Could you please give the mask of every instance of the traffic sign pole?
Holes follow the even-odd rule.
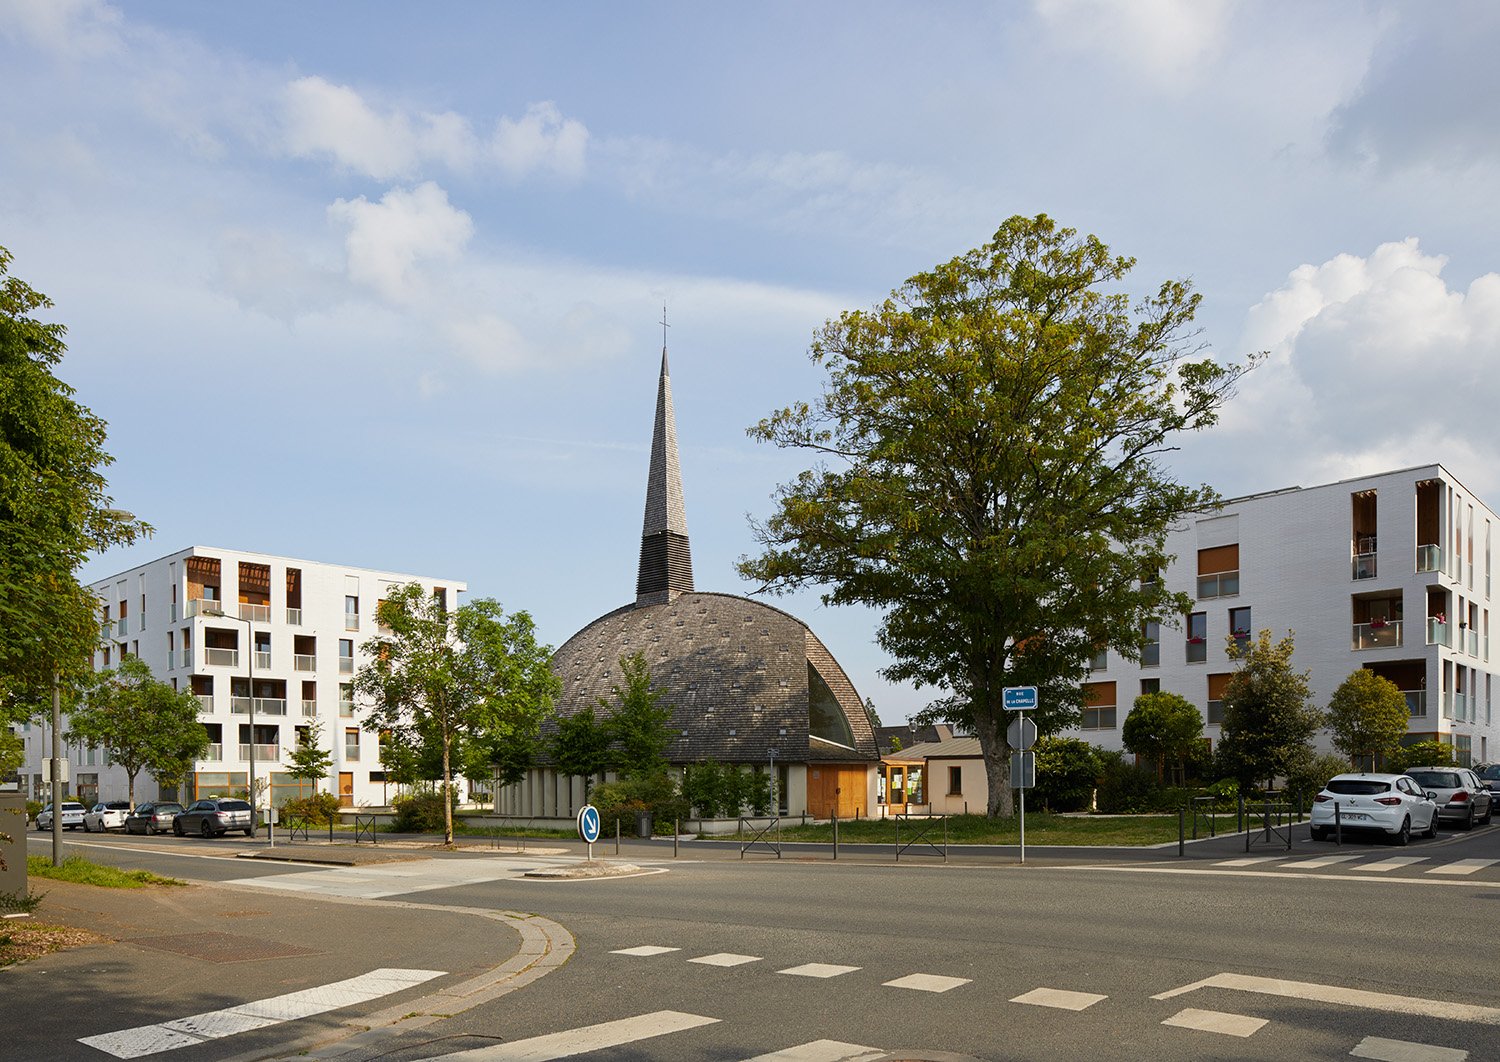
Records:
[[[1025,712],[1038,708],[1038,692],[1036,686],[1004,687],[1002,693],[1002,703],[1005,710],[1019,713],[1007,733],[1008,741],[1020,750],[1021,779],[1014,779],[1017,757],[1012,757],[1013,771],[1013,783],[1019,791],[1019,844],[1020,864],[1025,864],[1025,791],[1034,780],[1033,773],[1026,770],[1030,747],[1035,739],[1036,728],[1026,717]]]
[[[1025,798],[1026,786],[1019,789],[1020,796],[1019,801],[1019,848],[1020,864],[1024,866],[1025,860]],[[1022,720],[1024,729],[1025,714],[1023,710],[1018,718]]]

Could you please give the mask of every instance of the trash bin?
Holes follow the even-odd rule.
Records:
[[[636,813],[636,833],[638,837],[648,838],[652,836],[653,828],[653,814],[649,811],[641,811]]]

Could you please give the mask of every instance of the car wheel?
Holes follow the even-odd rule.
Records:
[[[206,818],[201,822],[200,829],[201,836],[205,838],[210,838],[214,836],[212,828],[208,820]]]
[[[173,830],[175,835],[179,837],[185,836],[183,827],[180,821],[175,821],[174,819]]]
[[[1467,815],[1462,824],[1462,828],[1466,831],[1472,831],[1475,824],[1475,812],[1472,803],[1468,809]]]
[[[1392,836],[1392,843],[1398,846],[1406,846],[1410,844],[1411,830],[1411,824],[1410,817],[1408,816],[1403,819],[1403,823],[1397,833]]]
[[[1427,839],[1433,839],[1437,837],[1437,817],[1435,809],[1429,820],[1427,828],[1422,832],[1421,836]]]
[[[1480,820],[1480,824],[1485,825],[1489,825],[1492,820],[1494,812],[1493,803],[1493,799],[1487,807],[1484,817]]]
[[[1310,834],[1312,840],[1320,842],[1326,840],[1328,836],[1328,830],[1324,827],[1311,827]]]
[[[92,829],[89,824],[86,818],[83,823],[83,828],[86,833],[91,833]]]
[[[36,822],[36,828],[37,832],[45,832],[46,827],[39,818]]]

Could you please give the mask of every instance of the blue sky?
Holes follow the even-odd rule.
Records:
[[[802,462],[749,441],[746,426],[818,388],[806,345],[827,316],[875,303],[908,276],[982,243],[1008,215],[1046,212],[1136,258],[1139,289],[1186,275],[1203,295],[1203,341],[1221,357],[1270,352],[1216,430],[1183,440],[1175,471],[1231,495],[1441,460],[1493,504],[1500,503],[1500,449],[1490,428],[1500,397],[1500,252],[1495,251],[1500,150],[1500,9],[1482,2],[1434,5],[1062,0],[993,4],[693,4],[101,3],[90,0],[0,0],[0,57],[8,99],[0,120],[0,242],[15,254],[14,272],[54,298],[71,346],[61,374],[109,424],[114,500],[157,526],[154,541],[91,561],[89,579],[196,542],[468,580],[472,593],[531,611],[551,644],[632,596],[665,301],[688,516],[699,588],[747,592],[731,566],[753,546],[746,520]],[[884,683],[872,612],[824,608],[812,593],[780,601],[814,626],[889,722],[923,707],[930,693]]]

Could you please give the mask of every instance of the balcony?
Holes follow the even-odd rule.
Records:
[[[285,611],[285,621],[288,626],[302,626],[302,610],[299,608],[287,608]]]
[[[1448,627],[1445,621],[1430,616],[1427,621],[1427,630],[1426,645],[1440,645],[1446,647],[1451,645]]]
[[[221,762],[223,757],[222,748],[222,744],[218,743],[210,743],[202,758],[204,761],[215,762]]]
[[[1352,649],[1357,650],[1381,648],[1399,647],[1403,645],[1403,625],[1401,620],[1377,620],[1366,623],[1357,623],[1353,625]]]
[[[204,650],[205,664],[213,666],[239,667],[239,653],[237,649],[230,649],[209,647]]]
[[[240,603],[238,607],[239,618],[246,621],[264,623],[269,623],[271,618],[271,609],[269,605],[245,603]]]
[[[268,651],[261,651],[257,650],[254,654],[254,666],[259,669],[264,670],[270,670],[272,666],[272,654]]]
[[[294,667],[295,671],[312,672],[316,670],[316,656],[312,654],[298,654],[294,656]]]
[[[339,657],[339,672],[342,674],[352,674],[354,671],[354,661],[352,657]]]
[[[1103,671],[1108,669],[1108,650],[1099,650],[1090,658],[1089,667],[1089,671]]]
[[[287,700],[279,698],[255,698],[254,707],[256,713],[262,715],[274,715],[285,716],[287,712]],[[249,715],[251,706],[249,697],[232,697],[231,702],[231,712],[234,714]]]
[[[182,648],[177,655],[177,666],[186,669],[191,669],[193,665],[193,652],[191,648]]]
[[[351,718],[355,715],[354,708],[354,704],[351,702],[339,702],[339,716],[345,718]]]
[[[1377,557],[1374,553],[1354,555],[1353,560],[1353,571],[1352,576],[1354,580],[1370,579],[1377,577],[1378,571]]]
[[[1142,666],[1160,666],[1160,642],[1152,642],[1145,645],[1142,650],[1141,663]]]
[[[346,613],[345,618],[345,629],[349,631],[356,631],[360,629],[360,618],[358,613]]]
[[[1208,575],[1199,575],[1197,583],[1197,596],[1198,600],[1239,595],[1239,572],[1237,571],[1227,572]]]
[[[210,693],[200,693],[196,695],[200,703],[200,711],[210,713],[214,712],[214,696]]]
[[[1417,546],[1416,559],[1416,572],[1442,572],[1443,557],[1442,546],[1434,544],[1426,544]]]
[[[315,717],[317,714],[317,704],[316,700],[303,699],[301,703],[302,716],[307,717]]]
[[[280,744],[257,744],[253,746],[255,758],[260,761],[274,761],[280,759],[281,749]],[[239,744],[239,756],[242,761],[250,758],[252,745],[248,744]]]
[[[1186,662],[1206,662],[1207,650],[1206,638],[1189,639],[1186,643]]]
[[[360,750],[358,745],[346,745],[343,758],[345,762],[358,762],[360,759]]]
[[[1427,699],[1425,690],[1411,690],[1409,691],[1402,691],[1407,703],[1409,714],[1412,718],[1425,718],[1427,714]]]
[[[121,616],[117,623],[117,636],[123,637],[129,634],[129,621],[127,616]]]
[[[204,598],[189,600],[184,605],[183,618],[189,618],[200,615],[207,616],[223,616],[222,602],[215,599]]]
[[[1461,721],[1469,718],[1468,711],[1468,699],[1466,694],[1462,692],[1453,693],[1454,711],[1453,718]]]
[[[1443,718],[1448,719],[1454,719],[1454,694],[1450,691],[1445,691],[1441,694],[1442,714]]]

